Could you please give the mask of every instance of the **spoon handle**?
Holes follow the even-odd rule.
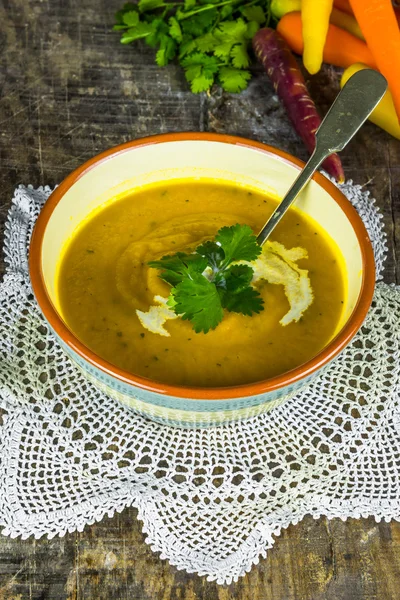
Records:
[[[354,74],[348,81],[338,95],[316,132],[316,145],[314,151],[309,160],[294,182],[285,196],[259,233],[257,239],[258,244],[263,245],[271,233],[299,194],[310,180],[316,170],[329,155],[343,149],[359,129],[382,98],[387,88],[387,81],[380,73],[371,69],[365,69]]]

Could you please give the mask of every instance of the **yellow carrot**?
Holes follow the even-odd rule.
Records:
[[[329,22],[345,30],[363,40],[364,38],[360,28],[354,16],[336,8],[333,6],[330,16]],[[271,11],[274,16],[279,19],[288,13],[301,11],[302,4],[301,0],[272,0],[271,5]]]
[[[359,39],[364,40],[364,37],[358,24],[355,18],[351,15],[344,12],[333,7],[329,20],[331,24],[335,25],[340,28],[345,30],[359,38]]]
[[[361,62],[368,65],[372,68],[376,68],[376,64],[365,42],[354,36],[348,32],[330,23],[323,54],[325,63],[345,68],[350,66],[355,63]],[[298,54],[303,54],[304,46],[302,36],[302,31],[301,14],[298,12],[293,12],[285,15],[281,18],[277,26],[277,30],[282,36],[293,51]]]
[[[389,90],[388,90],[378,105],[371,114],[369,118],[375,124],[383,129],[396,138],[400,140],[400,128],[392,96]],[[367,65],[360,63],[356,63],[347,68],[343,73],[340,84],[342,88],[349,78],[358,71],[369,68]]]
[[[333,0],[302,0],[301,8],[302,30],[304,45],[303,61],[306,68],[310,74],[315,74],[320,70],[323,59],[323,51],[328,30],[329,24],[329,18],[332,10]]]

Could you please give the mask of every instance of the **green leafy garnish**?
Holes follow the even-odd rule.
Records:
[[[249,69],[251,58],[249,54],[252,38],[260,27],[266,25],[273,25],[270,10],[270,0],[183,0],[176,2],[166,2],[162,0],[139,0],[139,4],[127,3],[116,15],[116,23],[114,30],[122,32],[120,43],[127,44],[142,39],[150,46],[156,48],[156,61],[159,66],[165,66],[176,57],[184,71],[193,93],[208,92],[214,83],[219,83],[225,91],[237,93],[245,89],[251,77]]]
[[[158,268],[161,272],[160,277],[172,286],[175,286],[186,278],[190,278],[196,273],[202,273],[206,268],[208,264],[207,259],[195,253],[193,254],[178,253],[174,255],[164,257],[158,261],[152,261],[148,263],[150,267]]]
[[[196,273],[190,278],[185,279],[174,288],[171,293],[172,298],[168,303],[171,308],[185,320],[190,320],[196,333],[202,332],[207,333],[210,329],[214,329],[223,319],[223,309],[218,289],[215,284],[206,279],[203,275]]]
[[[191,322],[195,331],[207,333],[210,329],[214,329],[223,319],[224,309],[250,316],[263,310],[263,301],[258,291],[251,286],[254,270],[249,264],[236,264],[240,261],[251,262],[257,258],[262,251],[249,225],[236,225],[229,227],[224,227],[219,230],[214,240],[200,244],[192,254],[180,253],[149,262],[149,266],[160,270],[160,278],[173,286],[167,303],[176,314]]]

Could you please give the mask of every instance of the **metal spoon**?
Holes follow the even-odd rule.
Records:
[[[343,150],[368,117],[379,102],[387,89],[387,81],[379,72],[369,69],[365,69],[354,74],[347,82],[335,100],[316,132],[316,146],[309,160],[285,196],[261,230],[257,237],[257,242],[262,246],[296,198],[310,180],[316,170],[330,154]]]

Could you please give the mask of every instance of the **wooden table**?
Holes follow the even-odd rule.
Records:
[[[15,186],[19,184],[54,185],[81,163],[102,150],[136,137],[163,132],[187,130],[215,131],[242,135],[274,145],[303,158],[307,155],[277,101],[265,75],[257,69],[249,90],[236,97],[216,91],[211,97],[190,95],[180,68],[173,66],[160,70],[154,64],[152,51],[141,45],[124,47],[119,44],[118,35],[112,32],[113,14],[124,0],[3,0],[0,10],[0,86],[0,178],[2,223],[5,218]],[[386,600],[400,598],[400,525],[395,522],[376,524],[373,519],[347,521],[305,518],[303,522],[284,531],[263,561],[236,584],[223,587],[177,570],[154,555],[144,541],[135,510],[127,509],[120,515],[60,539],[23,541],[0,537],[0,600],[118,599],[245,600],[318,600]],[[388,235],[389,253],[385,274],[386,282],[400,282],[400,142],[368,123],[342,155],[347,176],[371,191],[382,211]],[[309,82],[311,91],[322,111],[326,111],[338,90],[338,75],[331,67],[327,67]]]

